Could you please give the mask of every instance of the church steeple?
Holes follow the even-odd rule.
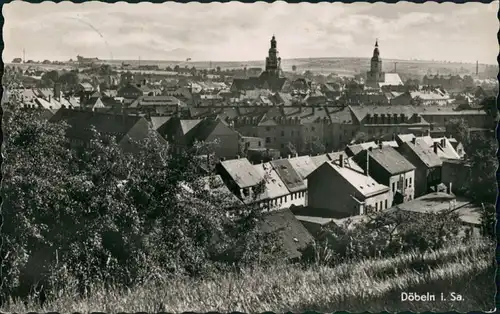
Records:
[[[279,76],[281,59],[279,56],[279,53],[277,49],[277,42],[275,36],[276,35],[273,35],[270,42],[271,46],[269,50],[268,56],[266,59],[266,71],[267,73],[272,75],[273,76]]]
[[[271,40],[271,49],[275,49],[277,48],[277,44],[274,33]]]
[[[373,58],[379,58],[380,53],[378,47],[379,47],[378,44],[378,38],[377,38],[375,43],[375,47],[373,53]]]

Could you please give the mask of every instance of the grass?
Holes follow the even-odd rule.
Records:
[[[207,279],[181,278],[155,281],[125,291],[117,289],[113,290],[96,289],[89,298],[77,298],[68,291],[56,299],[48,302],[43,308],[34,303],[11,302],[3,311],[8,312],[47,311],[74,312],[135,312],[139,311],[156,312],[182,312],[186,311],[201,312],[213,311],[224,312],[236,311],[245,312],[285,311],[300,312],[308,311],[330,312],[343,310],[352,312],[369,311],[373,312],[388,311],[454,311],[465,312],[477,310],[487,311],[494,308],[495,285],[494,280],[494,248],[489,244],[476,242],[468,245],[450,246],[444,249],[423,254],[409,253],[392,258],[372,259],[329,267],[319,265],[306,267],[281,265],[266,269],[256,267],[247,269],[240,273],[226,273]],[[435,293],[438,300],[441,293],[455,292],[463,296],[465,301],[409,302],[400,302],[401,292]]]

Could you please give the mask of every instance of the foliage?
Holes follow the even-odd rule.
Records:
[[[460,225],[457,214],[446,211],[435,214],[428,213],[424,214],[414,213],[401,210],[368,213],[365,220],[354,222],[349,219],[342,225],[331,224],[324,227],[318,238],[318,243],[307,248],[304,253],[304,260],[308,262],[314,261],[319,251],[324,251],[323,256],[330,256],[327,262],[328,265],[374,257],[389,257],[415,250],[422,252],[440,249],[445,246],[447,242],[458,239]]]
[[[2,296],[27,296],[35,289],[47,293],[56,293],[69,278],[74,278],[77,291],[87,293],[92,284],[132,286],[155,274],[166,273],[178,273],[196,276],[224,266],[225,261],[214,259],[222,252],[229,251],[235,246],[247,248],[250,252],[234,258],[230,262],[239,267],[266,251],[266,238],[255,230],[261,212],[254,206],[232,205],[232,214],[228,214],[229,195],[222,193],[211,193],[211,189],[200,183],[199,161],[191,151],[175,155],[152,134],[146,140],[139,142],[131,141],[134,153],[125,153],[113,138],[92,130],[89,146],[72,150],[66,136],[67,125],[44,122],[31,112],[13,111],[5,122],[5,136],[3,179],[3,245],[1,249]],[[242,228],[240,220],[248,221]]]
[[[296,72],[295,71],[297,70],[297,66],[296,65],[292,65],[292,71]]]
[[[59,79],[59,72],[54,70],[52,71],[50,71],[43,74],[41,78],[40,84],[44,87],[52,88],[55,82],[57,82]]]
[[[472,137],[469,144],[465,148],[467,155],[467,159],[471,166],[471,171],[472,175],[468,183],[469,196],[473,198],[478,203],[485,202],[483,203],[494,204],[496,200],[498,192],[498,188],[495,175],[498,168],[498,158],[496,154],[498,147],[496,140],[492,137],[474,134]]]
[[[488,116],[492,117],[495,122],[498,121],[499,114],[498,111],[498,107],[496,97],[486,97],[481,101],[480,106],[487,112]]]
[[[163,277],[126,290],[115,287],[109,290],[97,286],[88,298],[75,298],[72,290],[68,288],[59,297],[52,300],[42,307],[38,304],[14,302],[5,307],[5,312],[21,313],[30,311],[47,312],[56,309],[65,312],[99,311],[104,312],[136,312],[140,311],[178,313],[187,311],[202,312],[229,312],[236,311],[249,313],[272,312],[293,312],[297,313],[309,311],[326,312],[338,311],[363,312],[369,309],[373,312],[400,312],[405,311],[420,312],[431,311],[446,312],[450,311],[465,312],[481,310],[488,311],[494,307],[495,284],[492,279],[494,275],[494,248],[491,243],[479,243],[459,244],[451,243],[443,249],[424,253],[410,252],[393,258],[371,259],[357,262],[337,264],[333,267],[312,266],[304,268],[296,265],[260,266],[250,267],[240,272],[230,272],[206,278]],[[436,302],[403,302],[400,297],[401,291],[436,293]],[[451,291],[467,297],[466,302],[441,301],[439,295]]]
[[[66,86],[74,87],[80,83],[80,78],[78,77],[78,73],[71,71],[61,74],[61,75],[59,78],[58,82],[61,83]]]
[[[451,119],[446,125],[446,133],[457,139],[457,141],[461,143],[466,147],[467,147],[470,141],[470,136],[469,127],[467,123],[464,119]]]

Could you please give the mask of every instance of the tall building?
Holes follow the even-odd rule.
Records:
[[[370,71],[367,72],[367,79],[366,84],[371,87],[378,87],[378,83],[384,81],[384,72],[382,72],[382,61],[380,57],[380,54],[378,46],[378,39],[375,44],[375,46],[371,60],[371,64]]]
[[[268,77],[273,77],[277,78],[280,77],[281,71],[281,59],[279,56],[279,52],[277,49],[277,42],[274,35],[273,36],[270,42],[271,46],[268,53],[268,57],[266,59],[266,64],[265,71],[263,74],[265,73]]]
[[[382,60],[380,57],[380,53],[378,45],[378,40],[376,40],[375,46],[371,60],[370,72],[369,70],[367,73],[366,87],[379,88],[386,86],[395,86],[404,85],[401,79],[397,73],[386,73],[382,71]]]
[[[270,42],[271,46],[268,52],[268,57],[266,57],[266,67],[259,77],[251,77],[244,79],[234,79],[231,89],[232,92],[238,91],[260,89],[265,89],[275,91],[281,91],[282,88],[286,80],[282,75],[281,64],[281,59],[277,47],[277,42],[274,34]]]

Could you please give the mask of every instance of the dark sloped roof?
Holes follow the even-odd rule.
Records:
[[[403,173],[410,171],[415,170],[416,167],[412,164],[403,156],[399,153],[393,148],[389,146],[387,146],[380,148],[376,148],[369,151],[370,158],[380,165],[383,168],[392,175]],[[356,162],[360,157],[361,161],[359,163],[364,163],[366,160],[366,156],[367,152],[359,154],[355,157]]]
[[[295,170],[287,159],[280,159],[271,161],[272,166],[281,178],[291,193],[299,191],[306,189],[306,185]]]
[[[305,249],[308,245],[314,241],[314,238],[298,219],[294,215],[288,208],[283,210],[275,211],[265,214],[262,220],[259,224],[259,229],[265,233],[275,235],[278,241],[278,245],[286,255],[287,258],[297,258],[301,256],[301,250]]]
[[[140,120],[144,120],[144,118],[139,116],[120,115],[90,111],[81,111],[62,108],[58,110],[55,114],[49,121],[52,122],[66,121],[70,125],[70,129],[68,131],[68,135],[80,138],[84,137],[86,138],[90,136],[89,130],[93,125],[99,133],[111,135],[116,137],[117,141],[120,141]]]
[[[442,165],[442,161],[437,154],[434,153],[433,149],[426,146],[424,142],[420,141],[416,141],[416,143],[409,142],[403,143],[403,146],[407,146],[428,168],[437,167]]]

